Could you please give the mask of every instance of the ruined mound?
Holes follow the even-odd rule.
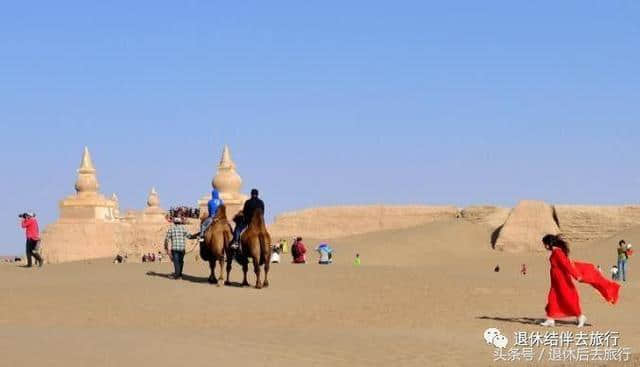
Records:
[[[495,248],[504,251],[512,252],[535,251],[545,251],[540,241],[545,234],[556,234],[560,232],[555,216],[553,207],[541,201],[531,201],[527,200],[519,203],[510,213],[505,223],[500,230],[495,243]]]

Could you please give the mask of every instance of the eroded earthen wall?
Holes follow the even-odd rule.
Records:
[[[42,252],[46,262],[51,263],[57,263],[104,258],[112,258],[119,254],[128,255],[130,261],[139,261],[143,254],[164,251],[164,239],[170,224],[166,222],[152,223],[136,223],[92,221],[82,222],[57,222],[47,227],[42,236]],[[198,229],[198,225],[195,221],[186,226],[189,232],[194,234]],[[189,241],[188,250],[194,247],[196,241]]]
[[[618,232],[640,225],[640,206],[590,206],[568,205],[556,205],[555,208],[561,231],[571,242],[581,242],[610,237]]]
[[[344,206],[308,209],[279,215],[273,224],[268,227],[273,237],[288,237],[297,235],[319,239],[326,238],[334,238],[389,229],[406,228],[433,222],[438,220],[455,219],[458,215],[458,208],[451,206],[391,206],[376,205],[372,206]]]

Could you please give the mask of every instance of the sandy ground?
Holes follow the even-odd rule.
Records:
[[[165,278],[171,271],[170,263],[113,265],[106,260],[45,266],[42,270],[0,264],[0,366],[207,366],[229,364],[253,366],[475,366],[510,365],[506,362],[493,362],[494,349],[486,344],[482,336],[484,329],[497,326],[506,336],[518,331],[548,331],[534,324],[543,315],[549,285],[547,253],[519,255],[501,253],[489,249],[490,229],[469,223],[446,222],[411,229],[368,234],[330,242],[336,248],[336,263],[332,266],[273,264],[270,289],[218,287],[207,284],[208,265],[188,261],[185,268],[186,280],[176,281]],[[602,301],[592,288],[580,285],[583,307],[591,325],[585,331],[619,331],[622,344],[631,348],[639,366],[640,332],[636,305],[640,304],[640,283],[635,278],[633,257],[630,264],[630,280],[623,288],[621,301],[615,308]],[[598,263],[607,270],[615,260],[615,241],[611,240],[573,246],[572,258]],[[640,245],[640,230],[620,234]],[[363,265],[355,268],[351,263],[356,252],[360,253]],[[579,331],[573,324],[558,326],[555,331]],[[232,281],[242,280],[239,266],[232,271]],[[529,274],[523,277],[519,272],[521,263],[528,264]],[[502,267],[499,273],[492,271],[497,263]]]

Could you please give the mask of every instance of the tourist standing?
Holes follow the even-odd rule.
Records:
[[[174,223],[168,231],[165,238],[165,246],[169,255],[173,262],[174,266],[174,270],[173,279],[181,279],[183,270],[186,244],[186,239],[190,236],[182,223],[181,219],[177,217],[173,219]]]
[[[43,261],[39,253],[40,249],[40,239],[39,228],[38,223],[35,217],[35,214],[31,212],[22,214],[18,217],[22,218],[21,225],[22,228],[25,229],[26,237],[26,247],[27,267],[32,267],[32,256],[36,261],[36,265],[43,267]]]
[[[620,240],[617,252],[618,257],[617,260],[618,276],[618,280],[622,279],[622,281],[626,282],[626,265],[628,258],[626,242],[624,240]]]

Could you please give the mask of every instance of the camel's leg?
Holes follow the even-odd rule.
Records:
[[[232,263],[233,259],[229,252],[227,252],[226,257],[226,270],[227,274],[226,278],[225,285],[229,285],[231,284],[230,279],[230,274],[232,267]]]
[[[254,270],[256,277],[256,289],[261,289],[262,287],[261,277],[260,270],[260,261],[259,256],[252,256],[253,262]]]
[[[242,286],[249,286],[248,279],[247,281],[248,263],[248,257],[243,260],[243,265],[242,263],[243,269],[243,279]]]
[[[223,282],[224,278],[224,257],[222,254],[219,259],[218,258],[220,270],[219,272],[219,276],[218,280]]]
[[[266,259],[264,265],[264,278],[263,287],[265,287],[265,288],[269,286],[268,275],[268,274],[270,267],[270,258],[268,259]],[[268,254],[266,255],[269,257],[270,257]]]
[[[209,281],[213,284],[218,284],[218,282],[215,274],[216,260],[215,258],[210,261],[210,263],[211,273]]]

